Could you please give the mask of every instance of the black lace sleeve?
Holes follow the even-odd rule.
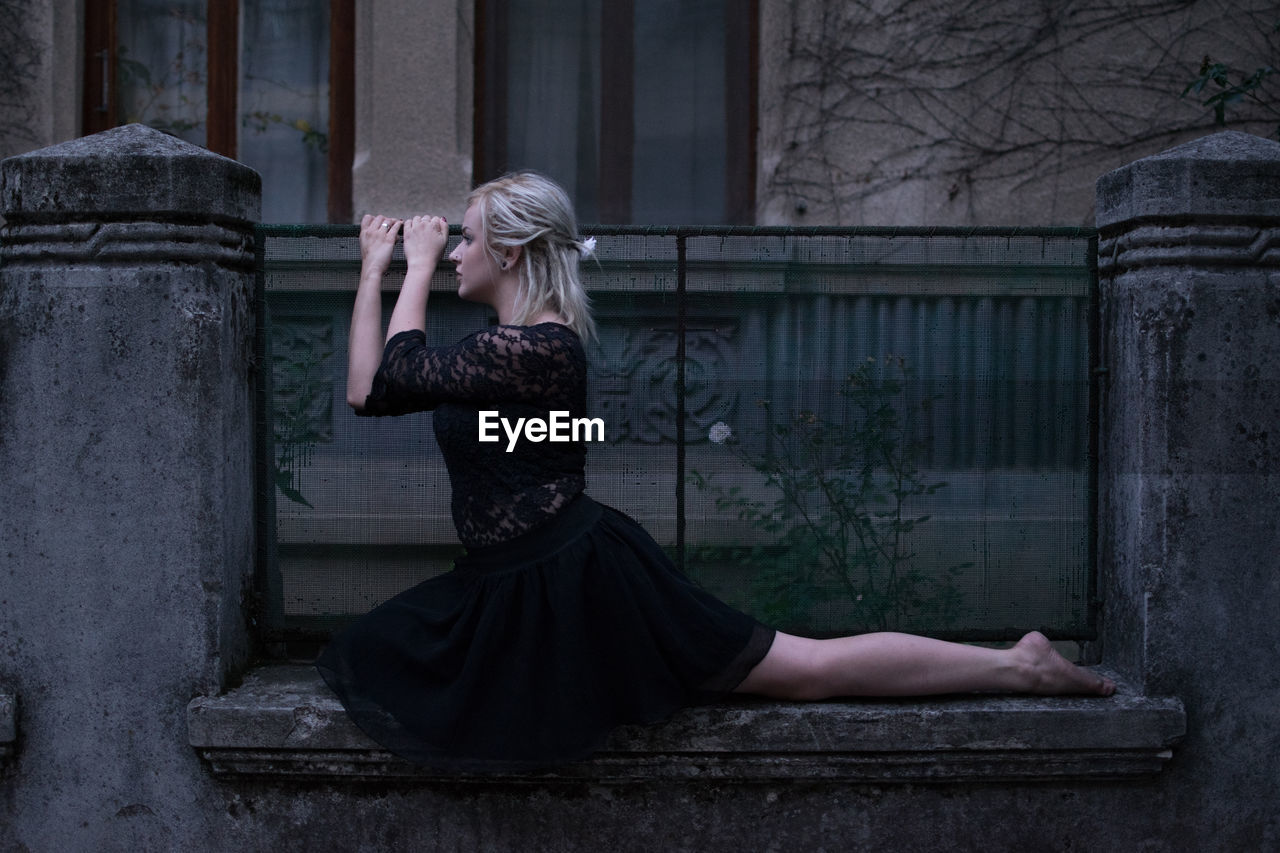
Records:
[[[502,402],[542,403],[549,400],[570,399],[579,380],[575,369],[581,362],[580,343],[572,331],[556,323],[532,327],[498,326],[478,332],[451,346],[427,347],[424,331],[414,330],[398,333],[387,342],[382,361],[361,414],[379,416],[430,410],[445,402],[496,404]]]

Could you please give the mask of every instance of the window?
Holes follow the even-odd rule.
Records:
[[[248,164],[264,177],[262,219],[269,222],[349,221],[351,214],[351,165],[353,142],[354,0],[332,0],[327,5],[297,0],[245,0],[236,3],[207,0],[116,0],[86,5],[86,40],[84,133],[92,133],[129,122],[143,122]]]
[[[517,168],[533,168],[549,174],[569,189],[582,222],[657,224],[747,224],[753,220],[755,157],[755,2],[670,0],[602,2],[595,0],[478,0],[475,176],[482,181]]]

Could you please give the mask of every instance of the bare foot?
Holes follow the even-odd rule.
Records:
[[[1083,694],[1087,695],[1110,696],[1115,692],[1116,686],[1112,680],[1098,675],[1090,670],[1072,663],[1059,654],[1044,635],[1037,631],[1026,634],[1011,650],[1026,672],[1026,683],[1025,692],[1042,695]]]

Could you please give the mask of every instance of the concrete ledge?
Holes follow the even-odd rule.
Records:
[[[680,779],[746,783],[774,780],[830,780],[878,784],[940,781],[1119,779],[1145,777],[1159,772],[1186,731],[1186,716],[1179,700],[1138,696],[1122,688],[1113,699],[983,696],[901,701],[831,702],[808,704],[745,700],[683,710],[662,726],[620,729],[596,757],[551,773],[502,776],[503,781],[553,782],[558,781],[624,782]],[[189,740],[219,777],[276,777],[280,779],[429,780],[440,776],[394,758],[367,739],[347,718],[340,705],[309,666],[270,666],[253,671],[240,687],[220,697],[197,697],[187,708]]]
[[[15,750],[16,742],[16,699],[11,693],[0,691],[0,766],[12,758]]]

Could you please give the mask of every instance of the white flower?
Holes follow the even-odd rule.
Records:
[[[731,428],[726,424],[722,422],[717,422],[710,427],[708,437],[710,441],[716,444],[723,444],[732,434]]]
[[[579,247],[582,258],[585,259],[590,257],[594,254],[596,247],[596,237],[589,237],[582,241]]]

